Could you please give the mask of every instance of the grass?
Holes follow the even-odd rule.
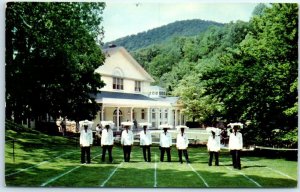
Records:
[[[152,147],[152,162],[144,162],[142,155],[142,149],[138,146],[134,146],[131,156],[131,161],[128,163],[123,162],[123,153],[121,147],[117,146],[113,148],[114,163],[100,162],[102,149],[98,146],[93,146],[91,152],[92,164],[86,165],[80,165],[80,149],[74,142],[74,140],[57,136],[50,136],[36,132],[27,132],[19,133],[13,130],[6,130],[5,159],[5,181],[7,186],[15,186],[38,187],[40,186],[51,187],[142,187],[151,188],[156,187],[197,188],[238,188],[292,188],[297,187],[297,161],[290,161],[279,158],[269,158],[250,156],[242,156],[242,170],[238,170],[232,169],[231,162],[231,157],[227,151],[222,151],[220,155],[220,166],[208,166],[208,155],[205,147],[201,147],[189,148],[189,156],[192,164],[182,164],[178,163],[178,156],[175,147],[172,148],[172,162],[159,162],[160,150],[156,147]],[[13,162],[12,149],[12,138],[15,138],[15,158]]]

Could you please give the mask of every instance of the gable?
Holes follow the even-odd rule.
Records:
[[[103,65],[98,68],[95,72],[99,73],[104,76],[114,76],[121,77],[125,79],[132,79],[140,81],[153,82],[154,82],[154,80],[142,67],[123,47],[115,47],[113,48],[105,49],[104,52],[106,59]]]

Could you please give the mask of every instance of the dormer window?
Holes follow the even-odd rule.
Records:
[[[135,91],[137,92],[141,92],[141,81],[135,81]]]
[[[113,89],[120,90],[124,90],[123,82],[123,78],[117,77],[113,77]]]

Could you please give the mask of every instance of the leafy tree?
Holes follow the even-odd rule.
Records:
[[[294,111],[297,101],[297,93],[295,89],[295,84],[297,81],[297,66],[298,56],[297,52],[298,48],[297,38],[298,30],[298,6],[295,4],[272,4],[272,7],[266,8],[263,15],[259,17],[255,17],[250,21],[251,26],[248,34],[237,49],[231,49],[230,52],[219,58],[223,67],[208,71],[204,76],[208,84],[208,92],[221,99],[227,110],[226,115],[228,119],[244,121],[251,120],[252,124],[249,128],[256,130],[254,135],[248,135],[260,142],[271,141],[271,131],[275,128],[287,130],[294,129],[297,125],[297,119]]]
[[[205,95],[205,88],[201,82],[200,83],[199,73],[192,73],[192,75],[186,76],[181,80],[180,80],[173,93],[175,95],[180,97],[180,101],[184,106],[183,112],[188,118],[194,122],[196,121],[204,123],[214,121],[218,116],[222,110],[222,104],[220,103],[214,98],[208,95]]]
[[[104,85],[100,78],[100,74],[95,74],[94,70],[100,66],[104,61],[104,57],[101,52],[100,45],[103,34],[103,30],[101,26],[102,19],[101,15],[104,8],[104,3],[76,3],[24,2],[8,2],[6,12],[6,114],[7,118],[14,117],[16,121],[20,121],[24,118],[37,118],[47,113],[54,117],[60,115],[66,115],[72,119],[91,118],[95,114],[98,106],[90,94],[96,93]]]
[[[259,3],[254,9],[252,13],[252,16],[262,16],[264,13],[264,11],[267,7],[267,5],[263,3]]]

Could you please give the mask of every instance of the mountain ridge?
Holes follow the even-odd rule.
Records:
[[[138,49],[146,47],[152,44],[158,44],[177,36],[195,36],[206,30],[211,26],[222,26],[225,24],[212,21],[197,19],[192,19],[190,20],[186,20],[176,21],[156,28],[150,29],[146,31],[140,32],[136,34],[130,35],[105,43],[103,47],[106,48],[111,44],[124,47],[130,51],[134,51]]]

